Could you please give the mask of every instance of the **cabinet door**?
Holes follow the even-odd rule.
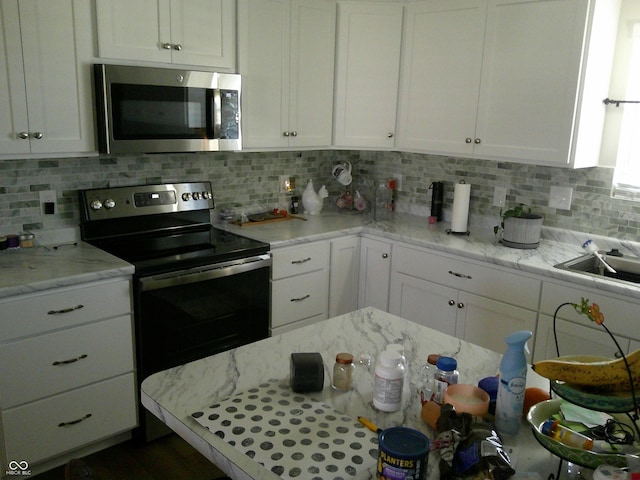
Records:
[[[389,295],[389,286],[391,266],[391,257],[392,245],[386,242],[365,238],[361,238],[358,308],[362,308],[368,306],[374,307],[384,311],[388,311]]]
[[[476,131],[476,136],[481,142],[475,146],[475,154],[488,158],[506,158],[545,164],[566,165],[568,161],[579,78],[588,2],[576,0],[489,0]]]
[[[294,0],[291,7],[290,68],[290,90],[282,94],[289,94],[289,119],[288,128],[290,132],[289,143],[291,147],[319,147],[331,145],[333,102],[333,88],[335,45],[335,29],[336,5],[334,0]]]
[[[473,151],[477,106],[482,60],[483,39],[486,13],[486,0],[433,0],[425,2],[413,2],[408,5],[405,23],[401,96],[399,114],[398,142],[400,147],[439,153],[450,153],[470,156]]]
[[[289,89],[289,68],[290,60],[289,51],[290,13],[289,0],[238,0],[238,35],[239,71],[243,76],[243,148],[282,148],[288,146]]]
[[[450,335],[456,335],[457,301],[458,291],[452,288],[400,273],[393,272],[391,282],[389,304],[389,312],[406,319],[429,327]]]
[[[586,325],[581,325],[561,319],[556,320],[556,334],[560,356],[569,355],[598,355],[613,358],[619,356],[615,345],[607,333],[602,329],[596,329]],[[539,315],[534,352],[534,362],[558,357],[553,329],[553,316]],[[630,342],[628,338],[616,335],[617,341],[626,354],[630,348]]]
[[[498,352],[504,352],[506,348],[505,337],[517,330],[530,330],[534,335],[536,331],[536,322],[537,312],[510,305],[494,300],[464,292],[460,292],[458,299],[458,312],[456,336],[467,341]],[[533,340],[530,340],[530,348],[533,344]]]
[[[336,73],[336,93],[334,119],[334,142],[335,146],[389,148],[394,147],[402,29],[403,23],[403,6],[399,4],[390,4],[359,2],[340,2],[338,6],[338,13]]]
[[[85,17],[75,18],[76,12],[85,11],[72,0],[54,0],[43,2],[30,0],[19,2],[23,50],[25,80],[32,153],[82,152],[94,150],[90,101],[91,97],[89,62],[91,47],[86,31],[88,26],[76,23],[89,20]]]
[[[171,28],[171,41],[174,46],[171,62],[176,63],[210,67],[235,68],[235,39],[236,33],[235,0],[171,0],[170,10]],[[181,50],[176,50],[174,45],[180,45]]]
[[[30,153],[30,143],[28,139],[20,139],[18,135],[22,132],[28,133],[28,119],[26,107],[26,95],[22,57],[22,50],[18,6],[17,0],[0,1],[0,25],[3,29],[0,33],[0,51],[2,55],[0,59],[0,103],[2,107],[0,111],[0,153],[7,154]]]
[[[330,264],[329,299],[329,318],[356,310],[358,306],[359,251],[360,241],[359,237],[354,236],[331,241],[330,250],[331,259]]]
[[[133,2],[126,0],[101,0],[96,2],[96,7],[99,56],[103,58],[114,58],[119,59],[169,63],[171,59],[171,48],[167,49],[163,48],[163,44],[172,44],[169,0],[137,0]]]

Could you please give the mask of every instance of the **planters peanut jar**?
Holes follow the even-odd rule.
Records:
[[[382,431],[379,437],[379,444],[377,470],[377,480],[425,480],[427,472],[429,448],[429,440],[425,435],[416,430],[403,427],[394,427]]]

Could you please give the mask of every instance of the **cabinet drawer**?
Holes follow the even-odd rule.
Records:
[[[326,319],[328,307],[328,270],[322,270],[273,282],[272,289],[272,315],[271,326],[274,328],[314,316],[319,315]]]
[[[629,302],[591,290],[584,288],[575,288],[560,284],[549,282],[543,282],[540,311],[552,317],[557,307],[566,302],[580,303],[582,297],[588,299],[590,303],[597,303],[605,317],[606,326],[614,333],[626,337],[640,340],[640,324],[638,320],[638,311],[640,307],[638,303]],[[585,315],[580,315],[570,306],[565,306],[559,311],[558,316],[583,326],[603,331],[604,329],[588,319]]]
[[[52,293],[48,293],[23,296],[15,300],[9,300],[0,304],[0,341],[5,341],[20,337],[42,333],[53,330],[77,325],[95,320],[108,318],[131,313],[130,280],[121,281],[68,288],[56,290]]]
[[[133,428],[137,425],[136,402],[136,390],[133,373],[85,387],[2,412],[7,458],[27,461],[31,464]]]
[[[421,250],[400,246],[394,249],[392,271],[427,280],[468,292],[491,298],[531,310],[537,310],[540,295],[541,281],[497,268],[477,264],[471,262],[434,254]]]
[[[328,268],[329,264],[329,242],[317,242],[299,246],[277,249],[272,252],[273,256],[272,277],[275,280],[318,270]]]
[[[133,356],[131,319],[129,315],[42,335],[15,342],[0,345],[0,396],[3,410],[14,406],[129,372],[133,370]]]

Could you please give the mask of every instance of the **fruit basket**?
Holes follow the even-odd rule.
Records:
[[[541,432],[541,426],[546,420],[559,413],[562,400],[558,399],[554,399],[541,402],[531,407],[527,416],[527,420],[531,427],[536,440],[545,448],[560,458],[581,466],[594,469],[603,464],[608,464],[617,467],[626,467],[626,460],[624,454],[609,453],[599,453],[572,447],[559,442]]]

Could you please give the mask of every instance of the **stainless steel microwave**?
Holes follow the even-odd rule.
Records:
[[[95,64],[96,106],[99,146],[101,152],[111,154],[242,150],[241,118],[241,75],[200,71],[101,64]]]

